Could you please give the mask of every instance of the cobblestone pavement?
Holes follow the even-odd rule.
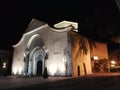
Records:
[[[46,79],[44,79],[41,77],[21,77],[9,76],[7,77],[0,77],[0,90],[2,90],[12,88],[20,87],[29,85],[33,85],[42,83],[51,82],[58,80],[62,80],[72,78],[74,77],[50,77]],[[120,76],[120,73],[96,73],[89,75],[85,76],[81,76],[81,78],[85,78],[96,77],[102,77],[106,76],[104,77],[109,76]]]

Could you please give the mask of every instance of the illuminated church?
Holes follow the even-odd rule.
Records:
[[[44,72],[45,68],[47,68],[47,73],[48,71],[49,76],[74,76],[72,77],[87,75],[92,74],[92,66],[90,50],[90,46],[88,42],[87,38],[81,36],[77,34],[78,27],[78,23],[69,21],[63,21],[54,25],[55,28],[51,27],[47,24],[38,20],[35,19],[34,18],[28,26],[20,41],[15,45],[13,45],[14,49],[13,59],[12,68],[12,73],[13,75],[32,76],[42,76]],[[79,43],[79,40],[77,40],[77,37],[84,38],[86,44],[84,50],[82,49],[80,50],[81,47]],[[105,48],[106,52],[103,58],[104,58],[108,59],[107,50],[106,46]]]

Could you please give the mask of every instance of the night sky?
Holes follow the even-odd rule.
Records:
[[[33,0],[8,0],[1,0],[0,3],[0,12],[1,10],[0,17],[0,28],[1,26],[0,40],[1,44],[0,45],[0,50],[12,50],[12,45],[16,44],[21,38],[25,30],[32,19],[34,18],[47,23],[51,26],[56,23],[61,22],[59,21],[65,20],[74,21],[79,23],[79,33],[93,39],[104,42],[108,42],[112,39],[111,38],[120,36],[120,13],[117,6],[115,2],[115,0],[77,0],[76,2],[72,0],[58,0],[50,1],[52,0],[37,0],[39,1]]]

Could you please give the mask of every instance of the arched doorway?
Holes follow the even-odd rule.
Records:
[[[38,61],[37,62],[37,76],[41,76],[42,74],[42,61],[40,60]]]
[[[33,51],[32,49],[30,53],[28,67],[25,62],[24,65],[25,66],[24,69],[25,69],[24,72],[28,69],[28,73],[26,75],[40,76],[43,74],[45,66],[45,54],[44,50],[39,47],[34,48]],[[27,69],[26,70],[26,68],[27,68]]]
[[[44,68],[44,56],[42,52],[40,51],[42,50],[38,50],[38,52],[36,52],[36,58],[35,56],[36,65],[36,74],[37,76],[41,76],[43,72]]]

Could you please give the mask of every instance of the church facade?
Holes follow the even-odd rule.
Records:
[[[84,50],[82,48],[80,52],[79,49],[81,47],[76,37],[77,34],[76,31],[78,28],[78,26],[76,22],[74,22],[64,21],[57,24],[55,24],[55,28],[50,27],[49,25],[45,23],[35,19],[33,19],[26,30],[21,39],[16,45],[13,45],[14,49],[13,59],[12,68],[12,73],[13,75],[32,76],[42,76],[44,72],[45,68],[47,68],[47,73],[48,71],[49,76],[79,76],[92,74],[91,60],[90,53],[90,46],[87,39],[85,38],[84,38],[86,41],[86,45],[85,50],[86,48],[87,52],[88,53],[84,54]],[[79,56],[78,54],[79,52]]]

